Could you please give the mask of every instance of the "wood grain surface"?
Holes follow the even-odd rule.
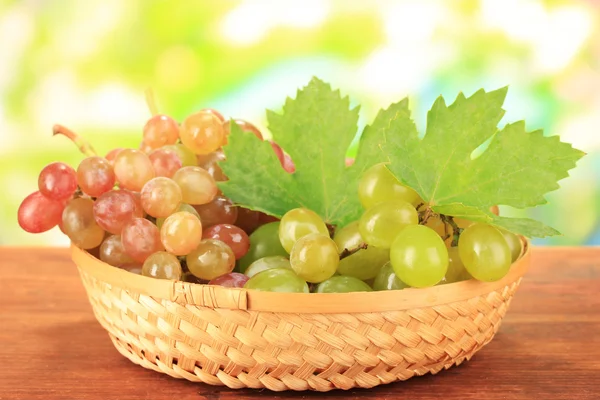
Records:
[[[535,399],[600,400],[600,248],[534,248],[531,269],[516,295],[497,337],[469,362],[434,376],[417,377],[405,382],[380,386],[371,390],[335,391],[328,393],[276,393],[248,390],[237,391],[177,380],[134,365],[117,353],[105,332],[95,320],[76,271],[67,249],[0,248],[0,399],[46,400],[61,399],[154,399],[201,400],[206,399],[301,398],[440,399],[482,400],[507,399]]]

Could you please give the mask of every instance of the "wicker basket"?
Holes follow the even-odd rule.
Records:
[[[107,331],[117,350],[134,363],[177,378],[234,388],[265,388],[276,391],[291,390],[328,391],[334,389],[368,388],[429,373],[433,374],[469,359],[494,336],[529,263],[529,251],[526,243],[524,253],[502,280],[491,283],[468,281],[424,289],[346,294],[294,294],[261,292],[152,279],[109,266],[76,247],[72,247],[72,257],[79,270],[96,318]]]

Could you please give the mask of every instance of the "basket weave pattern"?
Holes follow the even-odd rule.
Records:
[[[495,335],[521,280],[520,276],[495,290],[465,299],[426,307],[376,312],[340,313],[293,313],[253,310],[246,297],[246,291],[176,283],[171,300],[142,293],[125,285],[111,283],[82,267],[82,262],[75,260],[97,319],[108,332],[117,350],[134,363],[175,377],[215,385],[225,385],[231,388],[265,388],[276,391],[289,390],[309,390],[326,391],[334,389],[368,388],[381,384],[408,379],[415,375],[433,374],[469,359]],[[203,287],[200,297],[191,291],[191,287]]]

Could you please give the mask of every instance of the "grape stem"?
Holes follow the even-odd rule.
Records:
[[[451,244],[452,248],[458,246],[458,242],[460,234],[462,231],[462,229],[458,227],[458,226],[454,220],[453,217],[449,216],[441,215],[441,219],[445,222],[446,222],[452,227],[453,233],[453,239]]]
[[[58,134],[66,136],[69,139],[77,146],[81,153],[89,157],[93,156],[97,156],[96,152],[89,142],[68,128],[59,124],[53,125],[53,135],[58,135]]]
[[[148,88],[145,92],[146,103],[150,112],[152,116],[158,115],[159,113],[154,92],[152,88]]]
[[[350,256],[354,254],[360,250],[369,248],[367,247],[369,246],[365,243],[362,243],[362,244],[355,248],[350,250],[351,249],[348,249],[344,248],[340,254],[339,258],[342,259]]]
[[[427,207],[425,211],[421,214],[419,219],[420,219],[419,223],[423,225],[425,225],[427,221],[434,213],[433,213],[431,208],[429,207]]]

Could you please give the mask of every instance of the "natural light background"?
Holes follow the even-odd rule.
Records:
[[[316,0],[284,1],[17,0],[0,2],[0,176],[3,192],[0,198],[0,244],[67,244],[67,239],[57,229],[42,235],[32,235],[19,231],[15,214],[20,201],[36,188],[38,171],[48,162],[62,160],[76,167],[82,157],[67,139],[51,136],[52,124],[59,122],[85,135],[102,154],[114,147],[138,147],[142,127],[149,115],[144,102],[144,90],[151,85],[156,93],[161,111],[179,119],[202,107],[216,107],[226,115],[245,118],[266,129],[265,108],[278,108],[315,74],[351,96],[353,103],[361,104],[361,125],[371,120],[380,108],[409,95],[416,122],[423,131],[426,111],[438,94],[452,100],[460,90],[469,95],[479,88],[494,89],[509,84],[504,123],[525,118],[529,130],[544,128],[546,135],[558,135],[588,153],[558,191],[547,196],[549,204],[530,210],[502,210],[507,214],[533,216],[562,231],[564,236],[535,242],[539,244],[600,244],[600,4],[592,1],[320,1]]]

